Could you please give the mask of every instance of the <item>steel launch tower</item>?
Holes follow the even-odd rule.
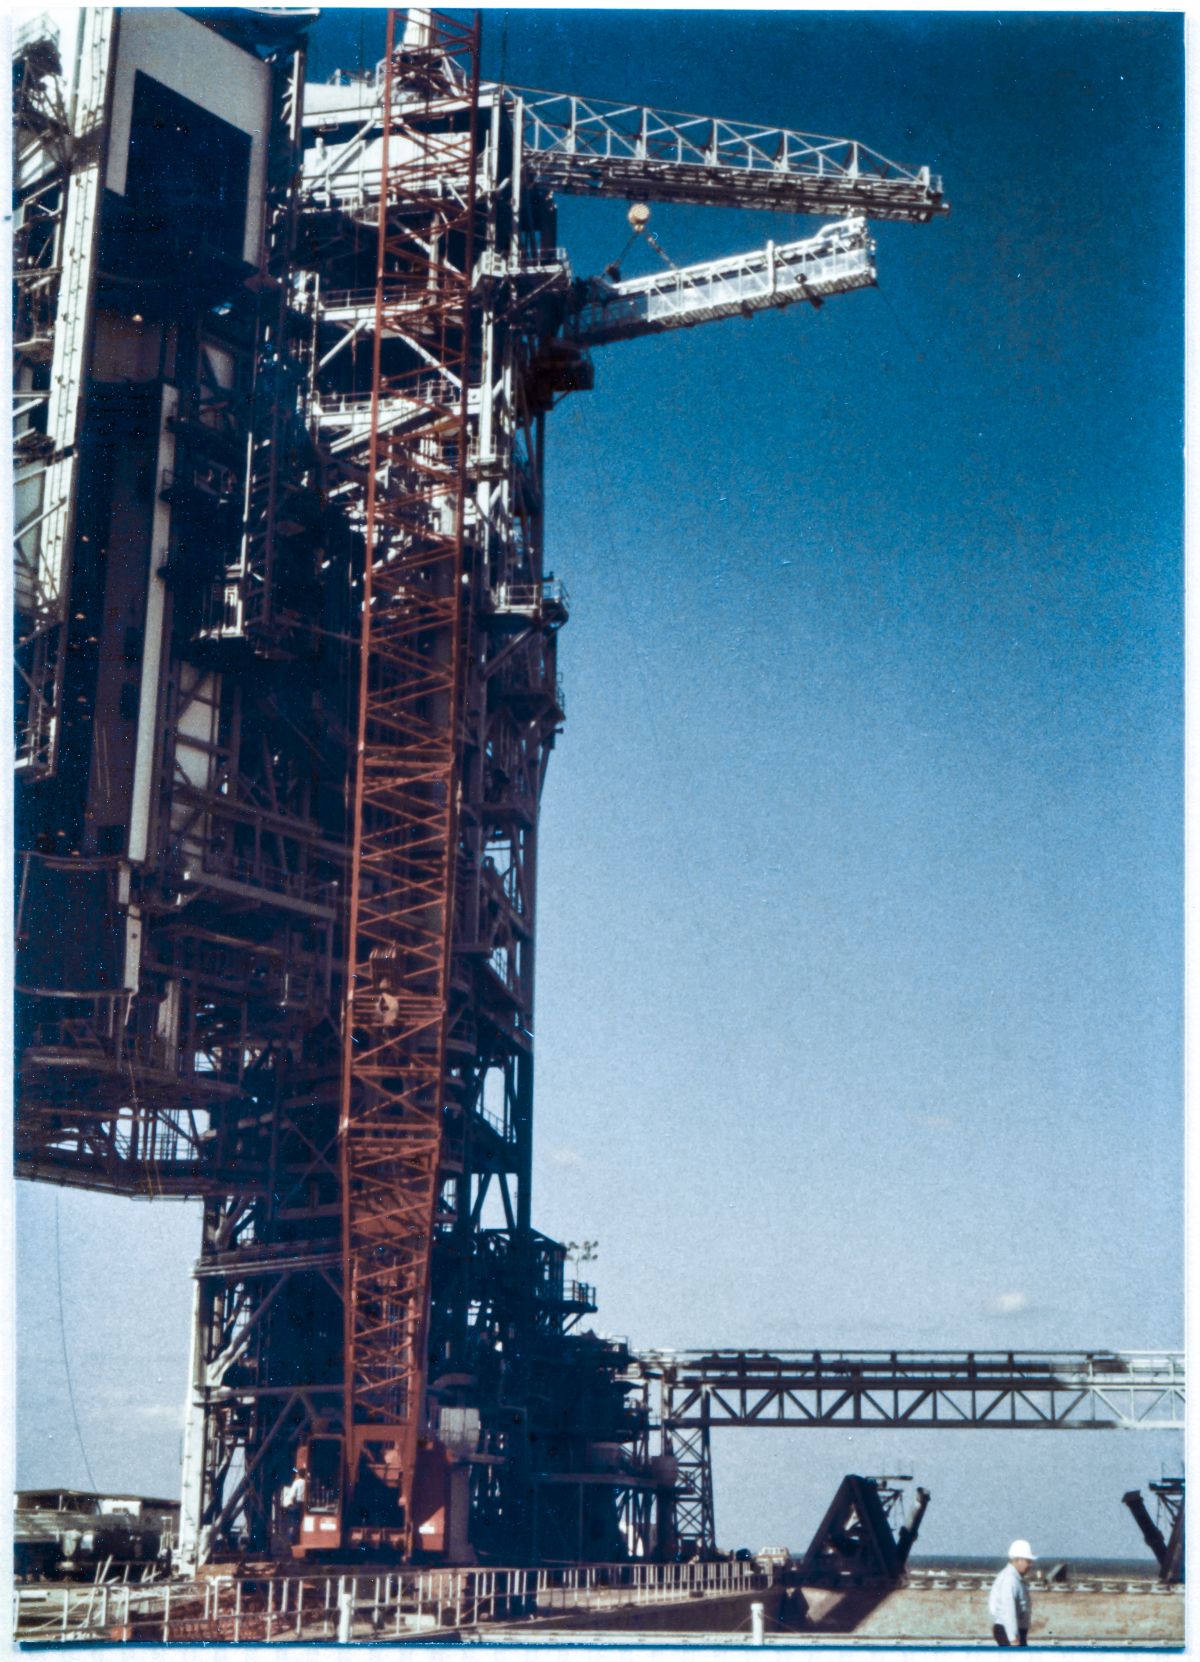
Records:
[[[596,1303],[531,1212],[538,805],[565,704],[555,657],[568,595],[544,567],[543,481],[546,417],[563,397],[592,385],[592,349],[622,339],[842,294],[874,281],[868,217],[926,222],[945,210],[939,180],[839,140],[481,82],[478,26],[422,11],[391,17],[379,72],[306,86],[304,10],[86,10],[73,43],[32,25],[17,42],[16,458],[19,1092],[14,1141],[20,1175],[136,1196],[203,1200],[184,1476],[185,1550],[194,1563],[231,1551],[394,1554],[407,1559],[603,1560],[673,1544],[679,1471],[650,1449],[647,1399],[626,1347],[578,1330]],[[642,279],[577,278],[556,238],[558,192],[819,214],[833,219],[806,239]]]

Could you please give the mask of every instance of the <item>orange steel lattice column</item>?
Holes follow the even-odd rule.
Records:
[[[345,1286],[345,1433],[350,1491],[370,1474],[396,1493],[409,1551],[413,1543],[412,1494],[418,1443],[423,1427],[430,1272],[446,1084],[446,1039],[463,675],[468,650],[464,547],[468,400],[472,366],[470,281],[475,203],[478,32],[435,13],[411,13],[407,35],[397,44],[395,13],[389,13],[386,60],[359,705],[340,1128]]]

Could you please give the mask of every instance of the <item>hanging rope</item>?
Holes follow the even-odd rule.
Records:
[[[54,1196],[55,1256],[58,1293],[58,1312],[61,1342],[70,1409],[76,1435],[89,1483],[94,1492],[97,1487],[88,1459],[77,1412],[69,1359],[65,1327],[61,1256],[59,1197],[57,1191]]]
[[[675,272],[679,269],[663,247],[654,232],[646,231],[646,238],[651,247],[657,252],[667,266]]]
[[[644,235],[648,243],[672,271],[679,270],[654,233],[647,228],[651,210],[646,205],[635,202],[629,210],[628,221],[632,228],[632,233],[617,258],[604,267],[604,276],[615,283],[620,280],[623,263],[638,239]]]
[[[626,243],[617,258],[612,261],[604,267],[604,276],[615,282],[620,280],[622,264],[641,234],[640,230],[635,230]]]

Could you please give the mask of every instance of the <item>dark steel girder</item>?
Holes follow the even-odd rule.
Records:
[[[837,216],[858,214],[873,220],[925,223],[949,211],[940,193],[921,183],[872,178],[818,177],[795,174],[752,174],[735,167],[689,165],[661,162],[548,154],[530,156],[530,167],[544,186],[564,193],[707,206],[748,208],[787,213]]]
[[[665,1429],[726,1426],[963,1428],[1033,1430],[1182,1429],[1185,1403],[1184,1358],[1181,1352],[911,1353],[725,1352],[645,1353],[637,1360],[644,1376],[661,1380],[662,1420]]]

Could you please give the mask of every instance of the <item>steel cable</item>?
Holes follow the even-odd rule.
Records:
[[[94,1492],[97,1487],[87,1456],[76,1406],[65,1327],[61,1255],[61,1237],[60,1230],[59,1197],[56,1191],[54,1198],[55,1258],[58,1294],[58,1313],[60,1334],[69,1402],[75,1431],[88,1480]]]

